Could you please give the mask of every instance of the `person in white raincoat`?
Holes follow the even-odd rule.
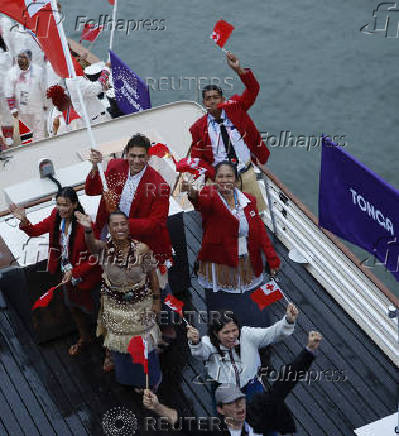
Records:
[[[106,101],[99,98],[108,87],[108,83],[107,80],[102,82],[99,80],[103,70],[105,69],[105,65],[103,62],[99,62],[88,67],[85,70],[86,77],[79,76],[75,79],[66,79],[67,88],[72,100],[73,106],[82,118],[83,120],[83,110],[79,99],[77,87],[79,85],[91,124],[98,124],[111,119],[106,110]]]
[[[43,83],[44,75],[41,67],[32,63],[32,54],[30,50],[24,50],[19,53],[17,64],[12,67],[8,74],[5,84],[5,94],[8,100],[9,108],[15,119],[19,118],[24,124],[28,126],[33,133],[34,141],[40,140],[45,137],[45,112],[47,109],[45,94],[46,90],[45,84]]]

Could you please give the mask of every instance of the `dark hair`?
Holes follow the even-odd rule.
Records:
[[[223,354],[220,348],[220,343],[217,335],[225,326],[231,322],[236,324],[241,333],[241,325],[236,315],[230,310],[222,310],[216,314],[220,316],[212,318],[208,325],[208,334],[210,341],[215,347],[220,355],[223,357]],[[239,355],[239,346],[237,346],[236,351]]]
[[[71,187],[64,187],[58,190],[56,197],[57,200],[60,197],[67,198],[73,203],[77,203],[76,211],[78,211],[85,215],[85,212],[79,200],[76,191]],[[53,233],[53,247],[58,249],[59,245],[59,228],[61,221],[61,217],[57,210],[57,214],[54,226]],[[73,214],[71,225],[72,227],[71,234],[69,238],[68,254],[71,256],[73,247],[74,237],[76,232],[76,228],[78,224],[76,217]]]
[[[136,147],[140,147],[145,148],[146,152],[146,154],[151,146],[151,143],[149,139],[144,135],[138,133],[131,137],[131,138],[126,146],[125,146],[123,154],[126,156],[131,148]]]
[[[223,96],[223,92],[221,88],[218,86],[213,84],[205,86],[202,90],[202,96],[203,100],[205,99],[205,95],[207,91],[217,91],[219,95],[220,96],[222,97]]]
[[[0,33],[0,49],[1,49],[5,52],[7,51],[7,47],[4,40],[2,35]]]
[[[235,180],[238,181],[239,179],[239,177],[237,169],[237,165],[229,160],[225,160],[220,162],[215,166],[215,177],[220,167],[224,165],[229,166],[233,171],[235,176]]]
[[[124,212],[118,209],[110,213],[107,220],[107,222],[108,226],[110,222],[110,218],[113,216],[124,216],[127,220],[128,218]]]

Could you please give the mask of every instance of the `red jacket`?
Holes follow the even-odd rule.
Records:
[[[218,194],[215,186],[206,186],[201,190],[196,201],[193,201],[194,207],[201,212],[203,229],[202,245],[197,258],[204,261],[227,265],[234,267],[238,267],[238,242],[239,222],[230,212],[226,207]],[[248,251],[255,276],[259,276],[263,270],[263,264],[261,254],[263,250],[270,268],[279,268],[280,261],[268,236],[263,222],[259,216],[256,206],[256,201],[254,197],[246,193],[243,194],[251,201],[243,209],[249,225],[248,246],[247,244]]]
[[[239,131],[251,153],[251,160],[256,163],[255,156],[264,165],[267,161],[270,153],[267,147],[263,141],[254,123],[247,113],[247,111],[253,104],[259,92],[260,86],[251,70],[246,70],[246,73],[240,76],[240,78],[246,87],[245,91],[241,96],[237,95],[232,96],[223,106],[227,116],[234,125]],[[208,132],[207,113],[191,126],[190,131],[192,136],[191,157],[203,159],[211,165],[214,163],[214,158],[211,141]]]
[[[69,260],[73,267],[71,275],[75,278],[82,278],[82,281],[77,284],[78,288],[84,290],[91,290],[101,279],[101,267],[97,262],[95,257],[91,257],[86,247],[85,238],[85,233],[84,229],[81,225],[77,224],[76,232],[74,236],[73,248],[72,253],[69,253]],[[51,273],[55,273],[57,270],[61,254],[60,246],[57,243],[58,249],[54,247],[54,228],[58,209],[54,208],[50,216],[49,216],[37,224],[30,223],[26,225],[20,225],[20,229],[24,231],[29,237],[36,237],[45,234],[49,234],[49,247],[48,270]]]
[[[130,233],[132,237],[141,241],[148,245],[154,251],[154,255],[160,263],[172,257],[171,244],[167,227],[167,223],[169,208],[169,198],[170,190],[169,186],[159,173],[148,165],[138,186],[130,210],[129,218],[130,226]],[[116,196],[116,202],[119,206],[120,197],[129,173],[129,162],[125,159],[113,159],[109,162],[105,174],[108,186]],[[93,178],[89,173],[86,180],[85,189],[87,195],[92,196],[102,194],[102,184],[98,171]],[[98,236],[106,223],[107,223],[108,213],[104,199],[102,196],[97,213],[96,222],[96,232]]]

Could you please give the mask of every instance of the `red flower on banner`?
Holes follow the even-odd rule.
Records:
[[[133,363],[143,365],[145,374],[148,374],[148,350],[147,341],[143,340],[141,336],[135,336],[130,339],[128,346],[128,351],[132,358]]]
[[[91,42],[94,42],[103,29],[103,26],[98,26],[93,24],[87,23],[86,23],[83,30],[81,35],[80,42],[82,42],[82,40],[87,40]]]
[[[256,303],[261,311],[266,307],[282,299],[283,298],[283,294],[281,290],[276,283],[267,283],[250,294],[250,298]]]
[[[36,308],[43,307],[47,307],[51,301],[52,301],[54,292],[58,287],[58,286],[51,288],[37,300],[35,302],[32,308],[32,310],[35,310]]]
[[[159,158],[170,157],[176,165],[176,161],[174,157],[166,145],[161,143],[157,143],[153,145],[152,145],[148,151],[148,155],[153,155],[159,157]]]
[[[234,29],[234,26],[233,26],[224,20],[218,20],[215,26],[211,35],[210,34],[211,39],[214,39],[217,45],[223,48],[229,38],[231,34]]]
[[[169,307],[171,309],[176,312],[182,317],[183,317],[183,309],[184,303],[175,297],[171,294],[168,294],[164,301],[165,305]]]

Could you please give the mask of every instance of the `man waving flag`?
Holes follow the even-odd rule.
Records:
[[[68,47],[63,46],[57,24],[61,19],[61,15],[58,11],[56,0],[0,0],[0,12],[12,18],[34,33],[44,53],[49,60],[55,72],[61,77],[69,77],[66,58],[65,57],[65,51]]]

